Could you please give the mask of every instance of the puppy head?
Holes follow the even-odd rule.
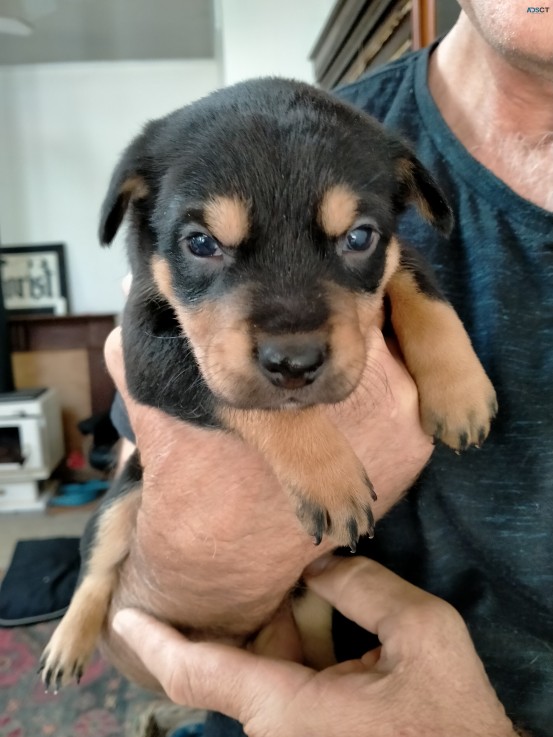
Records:
[[[127,149],[113,176],[101,213],[100,238],[105,245],[112,240],[127,210],[131,212],[130,251],[135,290],[146,300],[163,300],[171,306],[210,390],[228,405],[245,408],[281,408],[342,401],[357,386],[365,365],[369,329],[379,314],[386,283],[398,265],[399,247],[393,235],[399,213],[412,202],[425,218],[445,233],[451,228],[451,212],[431,177],[404,144],[392,138],[370,117],[305,84],[269,78],[250,82],[220,91],[149,126]]]

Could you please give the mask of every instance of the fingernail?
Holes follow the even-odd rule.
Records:
[[[316,576],[332,569],[340,562],[340,558],[331,554],[327,554],[317,559],[308,565],[304,571],[304,575],[309,576]]]

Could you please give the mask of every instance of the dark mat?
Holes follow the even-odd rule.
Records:
[[[0,587],[0,627],[6,627],[28,625],[59,618],[65,613],[76,585],[80,567],[79,538],[73,537],[54,538],[18,541],[10,565]]]

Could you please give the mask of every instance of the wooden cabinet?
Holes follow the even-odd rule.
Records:
[[[398,58],[406,52],[424,47],[451,28],[459,12],[459,7],[456,0],[338,0],[331,13],[318,39],[311,55],[317,83],[324,89],[331,89],[339,85],[353,82],[369,70]]]
[[[57,388],[61,400],[66,450],[79,450],[82,446],[82,438],[76,426],[79,421],[91,415],[109,410],[114,394],[114,385],[106,369],[103,356],[103,346],[108,335],[116,324],[116,316],[111,314],[64,316],[41,315],[10,317],[8,323],[8,329],[16,389],[41,386]]]

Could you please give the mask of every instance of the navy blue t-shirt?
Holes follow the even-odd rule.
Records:
[[[452,603],[463,615],[492,682],[510,717],[537,737],[553,736],[553,215],[517,195],[469,154],[446,125],[426,85],[430,48],[409,55],[336,93],[340,98],[362,108],[411,142],[421,161],[432,171],[454,209],[456,225],[450,240],[440,236],[413,211],[402,218],[400,236],[420,249],[434,266],[443,289],[459,313],[498,394],[499,412],[483,450],[472,449],[460,456],[439,446],[415,487],[377,526],[375,541],[365,541],[359,551],[377,559],[412,582]],[[340,657],[359,657],[368,641],[337,616],[334,628]]]

